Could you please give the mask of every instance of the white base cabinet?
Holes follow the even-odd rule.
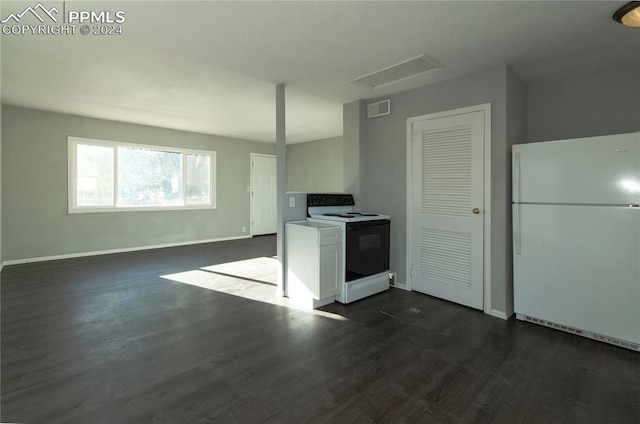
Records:
[[[288,297],[315,307],[333,302],[335,296],[341,292],[342,254],[342,229],[336,225],[304,221],[295,221],[286,224],[285,235],[286,262],[287,272],[287,291]]]

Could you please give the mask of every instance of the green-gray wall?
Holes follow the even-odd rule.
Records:
[[[288,145],[286,146],[288,191],[305,192],[343,192],[343,137],[338,137]]]
[[[240,232],[242,226],[249,228],[250,214],[248,187],[250,183],[249,153],[275,154],[275,145],[222,137],[55,113],[2,105],[2,258],[5,262],[36,258],[118,249],[122,249],[223,238],[241,237],[248,234]],[[174,211],[116,212],[69,214],[67,186],[67,136],[74,136],[127,142],[213,150],[217,151],[217,209]]]

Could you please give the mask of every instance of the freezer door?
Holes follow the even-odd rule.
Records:
[[[619,205],[640,204],[640,133],[618,135],[526,144],[513,146],[513,201],[529,203],[595,204],[606,204]]]
[[[515,312],[521,314],[640,344],[640,210],[621,207],[537,205],[513,205],[514,215],[518,220],[514,219],[514,290]]]

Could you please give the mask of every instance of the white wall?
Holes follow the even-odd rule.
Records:
[[[528,90],[528,142],[533,142],[634,132],[640,130],[640,98],[638,84],[640,80],[640,67],[628,67],[619,69],[612,69],[586,75],[576,78],[555,81],[544,83],[530,84]]]
[[[287,145],[286,152],[288,191],[307,192],[341,192],[343,188],[343,137],[338,137]]]

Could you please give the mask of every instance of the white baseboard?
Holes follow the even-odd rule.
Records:
[[[492,309],[490,313],[490,315],[505,320],[509,319],[513,314],[513,310],[512,310],[507,313],[500,311],[499,311]]]
[[[491,309],[489,313],[485,309],[484,313],[504,320],[508,320],[514,313],[514,312],[515,311],[511,310],[507,313],[493,309]],[[407,287],[407,284],[396,284],[394,287],[408,291],[413,291]]]
[[[397,283],[394,285],[390,287],[393,287],[407,291],[411,291],[407,286],[405,283]]]
[[[60,255],[12,260],[6,261],[0,264],[0,271],[3,265],[12,265],[55,260],[94,256],[118,253],[157,249],[161,248],[174,247],[215,242],[252,238],[250,235],[244,235],[242,236],[236,236],[202,240],[183,242],[178,242],[155,245],[133,247],[98,251],[84,252],[75,253]]]

